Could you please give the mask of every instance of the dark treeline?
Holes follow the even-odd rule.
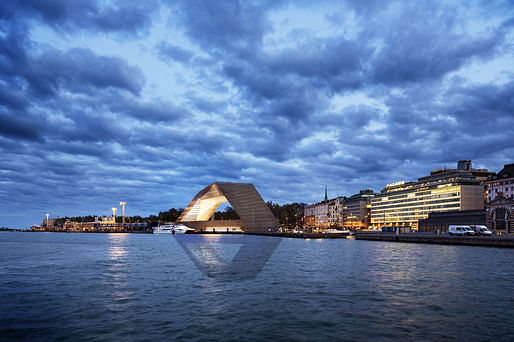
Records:
[[[266,203],[281,224],[287,226],[295,226],[300,224],[305,204],[303,203],[295,203],[280,205],[270,201]],[[183,208],[176,209],[172,208],[167,211],[159,212],[158,215],[149,215],[148,217],[134,216],[125,216],[125,223],[141,223],[146,222],[149,227],[157,226],[161,222],[175,222],[184,210]],[[98,218],[103,217],[100,215],[96,216],[88,215],[89,216],[64,217],[55,219],[55,226],[62,226],[66,221],[85,222],[91,222]],[[235,220],[240,218],[232,207],[227,207],[222,211],[216,211],[214,215],[216,220]],[[117,215],[116,220],[117,224],[122,222],[122,217]]]
[[[151,215],[150,217],[155,221],[168,222],[174,222],[177,220],[184,210],[183,208],[175,209],[176,208],[172,208],[167,211],[163,212],[159,212],[158,216]]]
[[[293,203],[281,205],[268,201],[267,204],[272,211],[275,216],[283,226],[292,227],[299,225],[301,225],[302,219],[304,212],[305,203]]]
[[[228,207],[223,211],[219,211],[215,212],[215,220],[234,220],[241,219],[232,207]]]
[[[54,225],[59,226],[63,226],[66,221],[83,222],[92,222],[94,221],[96,216],[88,215],[87,216],[83,216],[69,217],[68,216],[55,218]]]

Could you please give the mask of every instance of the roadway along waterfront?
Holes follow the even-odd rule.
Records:
[[[501,247],[514,248],[514,235],[478,236],[461,236],[435,235],[431,233],[412,233],[400,234],[381,232],[358,232],[354,234],[356,240],[369,240],[380,241],[399,242],[422,243],[457,245],[492,247]]]
[[[438,235],[431,233],[409,233],[397,235],[394,233],[371,231],[360,231],[362,232],[346,233],[306,233],[284,232],[236,233],[238,234],[289,238],[312,239],[344,239],[353,238],[357,240],[367,240],[397,242],[424,243],[473,246],[490,247],[499,247],[514,248],[514,235],[475,236],[460,236]],[[217,234],[212,232],[197,232],[194,234]],[[232,234],[221,231],[220,234]]]

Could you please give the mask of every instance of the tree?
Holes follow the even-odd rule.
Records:
[[[240,218],[237,213],[233,208],[229,206],[228,208],[227,206],[223,212],[219,211],[215,212],[214,215],[215,220],[236,220],[240,219]]]
[[[161,221],[170,222],[174,222],[179,218],[183,211],[183,210],[172,208],[165,212],[159,212],[158,216],[158,220]]]
[[[293,203],[281,205],[268,201],[267,204],[275,216],[281,224],[289,227],[293,227],[300,224],[299,223],[303,216],[305,204],[303,203]]]

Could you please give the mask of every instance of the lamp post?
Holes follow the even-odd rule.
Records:
[[[45,214],[46,216],[46,227],[48,227],[49,219],[49,215],[51,214],[47,213]]]
[[[122,224],[125,224],[125,208],[126,202],[122,201],[121,203],[120,201],[120,205],[122,206]]]
[[[117,209],[118,208],[113,207],[112,209],[113,213],[113,222],[116,223],[116,218],[115,213]]]

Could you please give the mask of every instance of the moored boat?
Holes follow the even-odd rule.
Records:
[[[162,224],[158,226],[153,228],[153,234],[183,234],[190,233],[194,231],[195,230],[182,224]]]

